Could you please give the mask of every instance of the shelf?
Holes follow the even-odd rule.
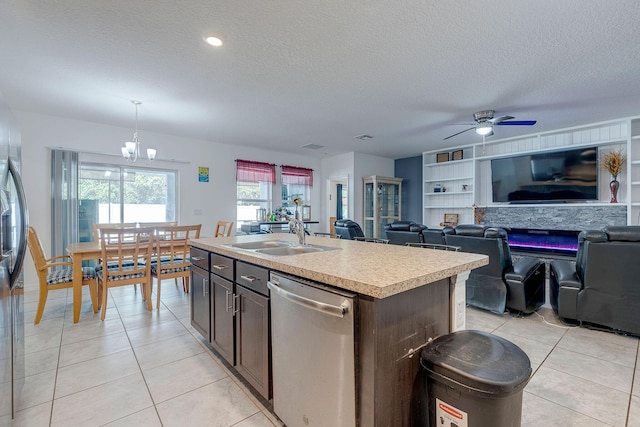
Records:
[[[470,206],[458,206],[449,205],[445,206],[438,206],[436,207],[426,206],[425,209],[468,209],[472,209],[472,207]]]
[[[438,179],[430,179],[423,181],[426,183],[435,183],[452,181],[473,179],[473,177],[471,176],[465,176],[463,177],[448,178]]]
[[[435,163],[430,163],[423,165],[428,167],[437,166],[442,166],[454,164],[465,163],[471,162],[475,159],[471,158],[469,159],[455,160],[451,161]]]
[[[437,192],[425,193],[425,196],[437,196],[454,195],[458,195],[462,194],[467,195],[473,195],[472,191],[447,191],[445,192]]]

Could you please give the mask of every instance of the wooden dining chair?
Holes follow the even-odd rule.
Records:
[[[72,263],[69,256],[58,256],[50,258],[46,258],[41,242],[34,228],[30,226],[28,228],[28,244],[33,261],[38,275],[40,291],[39,298],[34,324],[39,324],[43,314],[49,290],[55,290],[69,288],[73,288],[73,272]],[[95,267],[83,267],[83,286],[89,286],[94,313],[97,313],[98,309],[96,292],[97,288]]]
[[[214,237],[227,237],[231,235],[232,230],[234,222],[220,221],[218,221],[216,227],[214,235]]]
[[[93,229],[94,242],[100,242],[100,228],[136,228],[136,222],[130,222],[128,223],[95,223],[92,225]]]
[[[100,229],[100,236],[102,268],[98,268],[96,272],[98,279],[98,292],[102,307],[101,320],[105,319],[107,304],[108,289],[113,287],[139,284],[143,284],[143,294],[146,298],[148,310],[152,310],[151,293],[151,264],[155,241],[155,228],[104,228]]]
[[[190,252],[190,247],[188,243],[189,239],[194,239],[199,238],[201,228],[201,224],[195,225],[156,227],[156,246],[154,258],[151,265],[151,275],[156,278],[157,286],[157,302],[156,307],[160,308],[161,286],[163,280],[173,278],[177,280],[178,278],[182,279],[184,292],[189,292]]]

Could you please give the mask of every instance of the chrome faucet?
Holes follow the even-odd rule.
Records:
[[[298,238],[299,242],[299,244],[303,246],[306,245],[306,236],[305,232],[304,223],[300,220],[296,218],[296,219],[291,220],[289,223],[289,227],[291,232],[295,232]]]

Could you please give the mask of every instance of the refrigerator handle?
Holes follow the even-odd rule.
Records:
[[[18,233],[19,239],[15,263],[9,274],[10,283],[10,287],[12,289],[20,274],[26,253],[27,247],[28,221],[28,212],[25,193],[20,175],[15,166],[14,162],[9,158],[8,160],[9,172],[14,182],[17,196],[18,208],[20,212],[21,226],[21,232]]]

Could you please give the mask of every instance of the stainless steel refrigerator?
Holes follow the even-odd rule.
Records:
[[[18,404],[17,398],[20,394],[25,375],[24,352],[24,292],[22,268],[27,247],[28,216],[26,201],[20,176],[21,160],[20,132],[16,120],[0,95],[0,420],[14,417]]]

